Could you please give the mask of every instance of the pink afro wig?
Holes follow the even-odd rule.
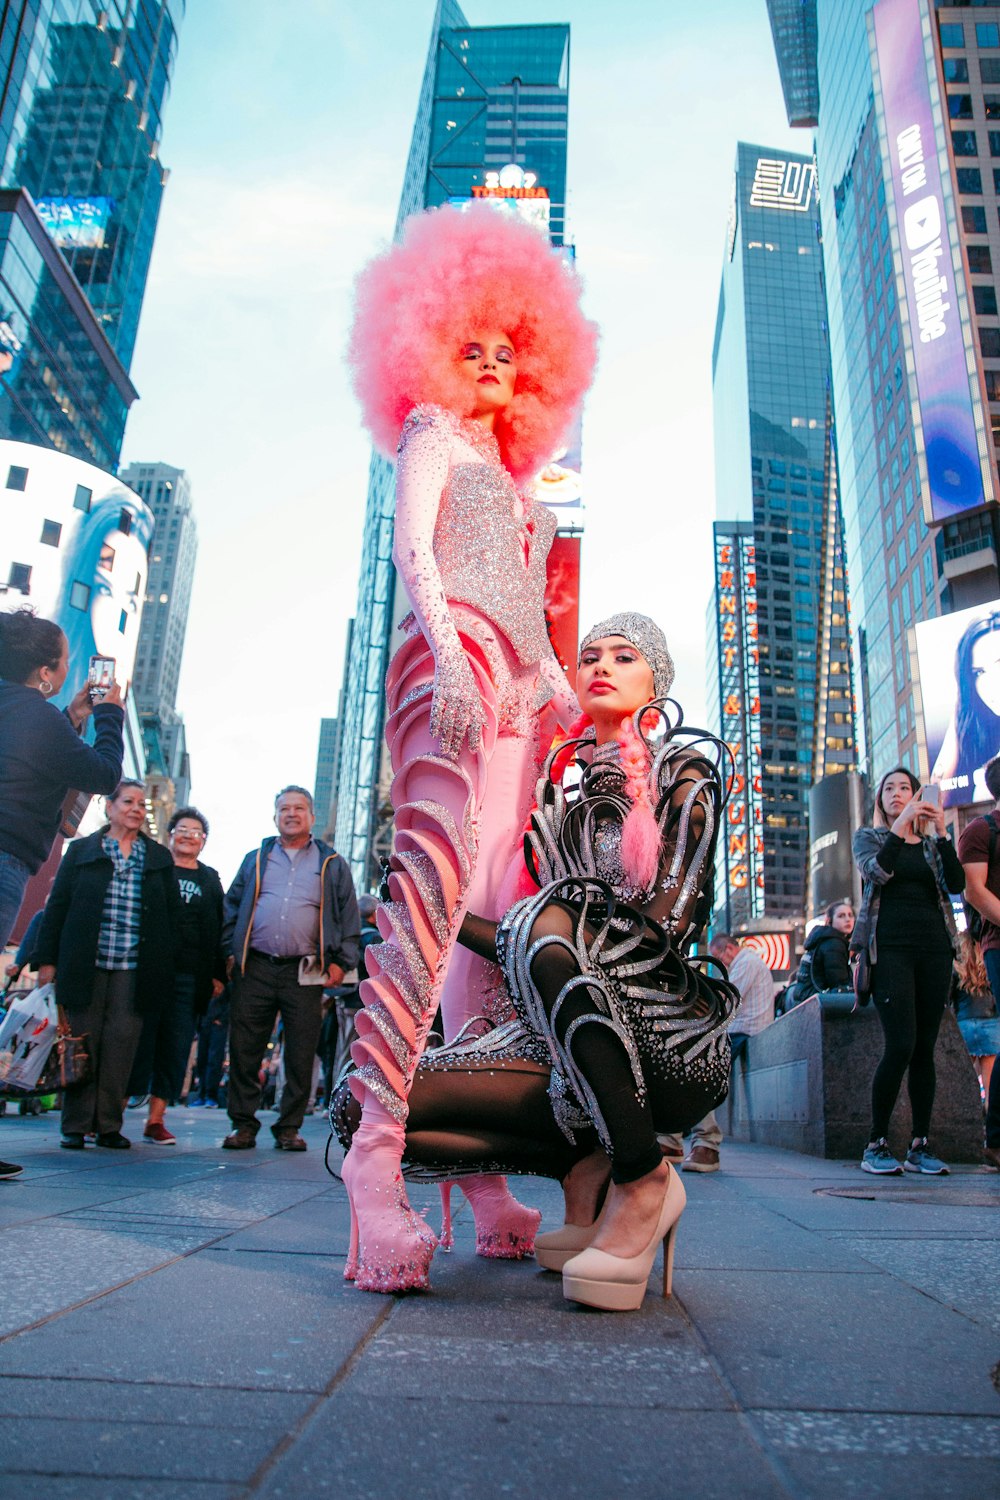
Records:
[[[510,407],[497,416],[495,432],[504,462],[516,479],[525,481],[550,459],[569,428],[590,383],[596,358],[597,330],[579,308],[579,280],[567,262],[555,254],[537,230],[485,203],[472,203],[466,212],[448,205],[410,218],[401,241],[371,261],[358,278],[349,357],[364,418],[378,448],[393,457],[403,422],[414,405],[433,402],[463,416],[471,413],[470,391],[459,373],[458,351],[471,332],[497,329],[511,338],[519,371]]]

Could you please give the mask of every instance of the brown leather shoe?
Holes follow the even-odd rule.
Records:
[[[299,1133],[293,1130],[287,1130],[275,1135],[274,1140],[275,1148],[288,1151],[307,1151],[307,1143]]]
[[[223,1149],[239,1150],[254,1149],[256,1145],[256,1133],[248,1127],[242,1125],[226,1137],[222,1143]]]
[[[993,1170],[1000,1171],[1000,1147],[994,1147],[986,1146],[983,1150],[983,1161],[986,1166]]]
[[[720,1164],[720,1155],[718,1149],[699,1144],[693,1146],[687,1158],[683,1161],[682,1170],[686,1172],[711,1173],[719,1170]]]

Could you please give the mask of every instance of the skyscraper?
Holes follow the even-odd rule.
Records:
[[[110,469],[116,466],[128,407],[137,395],[128,378],[166,173],[158,160],[163,114],[185,0],[115,0],[97,7],[92,0],[22,0],[0,8],[0,307],[0,435],[52,446]]]
[[[824,303],[822,248],[818,232],[815,167],[812,159],[740,142],[737,155],[713,352],[713,383],[716,460],[715,588],[709,610],[708,698],[716,729],[734,754],[734,778],[719,866],[717,901],[729,927],[766,918],[795,918],[805,911],[808,792],[814,780],[852,768],[854,753],[848,635]]]
[[[454,0],[438,0],[396,225],[397,237],[409,216],[428,207],[484,196],[511,203],[548,233],[554,247],[565,245],[566,162],[570,28],[564,25],[471,27]],[[370,469],[358,599],[347,666],[337,780],[337,846],[349,861],[358,887],[366,890],[377,875],[379,855],[385,851],[387,770],[383,762],[384,683],[394,625],[405,611],[398,598],[391,556],[394,504],[394,470],[388,462],[373,453]]]
[[[852,617],[862,765],[874,777],[901,760],[926,775],[929,769],[912,644],[915,623],[997,599],[996,448],[1000,440],[1000,333],[994,260],[999,254],[1000,132],[990,127],[1000,108],[1000,12],[977,6],[936,6],[929,0],[810,0],[813,85],[819,104],[815,143],[819,174],[839,463]],[[782,80],[789,78],[788,33],[774,27]],[[786,86],[786,106],[793,124],[800,107]]]
[[[190,480],[185,471],[165,464],[134,463],[123,470],[120,478],[140,495],[153,512],[154,526],[145,599],[136,658],[134,690],[147,741],[151,765],[174,783],[178,801],[186,800],[190,779],[184,724],[176,703],[197,553],[197,526],[192,507]]]

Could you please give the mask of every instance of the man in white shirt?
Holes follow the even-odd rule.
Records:
[[[714,936],[709,946],[710,954],[726,965],[730,979],[740,992],[741,1000],[729,1029],[733,1063],[744,1053],[748,1037],[761,1031],[774,1020],[774,986],[771,972],[754,949],[742,945],[727,933]],[[682,1162],[682,1170],[703,1173],[719,1170],[722,1133],[713,1110],[692,1129],[691,1149]],[[681,1135],[661,1135],[660,1142],[667,1160],[680,1161],[683,1156]]]

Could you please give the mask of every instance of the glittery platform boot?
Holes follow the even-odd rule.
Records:
[[[342,1176],[349,1195],[351,1212],[351,1239],[344,1273],[359,1289],[385,1293],[424,1289],[429,1285],[429,1266],[438,1241],[426,1222],[410,1207],[399,1168],[405,1132],[378,1104],[371,1100],[343,1163]],[[373,1118],[381,1112],[383,1120]]]
[[[506,1177],[494,1174],[459,1178],[458,1183],[472,1207],[476,1226],[476,1253],[482,1257],[515,1260],[533,1255],[535,1235],[541,1222],[541,1212],[520,1203],[509,1190]],[[443,1229],[450,1231],[450,1213],[443,1218]]]

